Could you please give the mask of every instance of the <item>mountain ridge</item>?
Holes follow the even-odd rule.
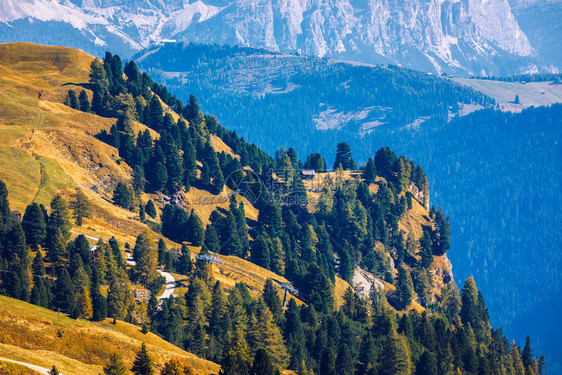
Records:
[[[406,6],[387,0],[365,1],[333,0],[329,2],[293,0],[269,0],[255,3],[211,1],[168,1],[156,3],[146,0],[134,6],[129,2],[87,1],[66,2],[41,0],[37,2],[6,0],[0,6],[0,25],[5,35],[0,41],[24,40],[42,42],[61,43],[43,32],[49,25],[66,30],[65,43],[101,55],[104,49],[110,48],[129,55],[167,39],[209,43],[235,44],[284,52],[376,63],[392,63],[425,71],[454,73],[466,75],[504,75],[556,69],[542,61],[519,26],[507,0],[492,0],[485,2],[474,0],[433,0],[429,2],[417,0]]]

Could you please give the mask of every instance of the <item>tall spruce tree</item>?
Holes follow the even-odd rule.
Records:
[[[104,375],[125,375],[127,374],[127,370],[121,358],[118,354],[115,353],[111,355],[109,362],[103,369]]]
[[[156,278],[157,274],[156,268],[158,263],[158,252],[154,245],[154,242],[148,230],[143,230],[137,237],[135,246],[133,250],[133,257],[136,263],[135,270],[138,279],[146,285],[150,284]]]
[[[70,238],[70,231],[72,227],[69,209],[69,205],[66,199],[60,194],[56,194],[50,203],[51,211],[48,220],[47,241],[47,245],[50,246],[52,238],[58,229],[60,231],[65,242]]]
[[[347,143],[343,142],[337,145],[336,157],[334,162],[333,169],[335,170],[341,167],[342,169],[347,170],[356,170],[357,168],[352,156],[351,147]]]
[[[54,307],[60,311],[68,314],[72,314],[75,309],[75,300],[73,283],[67,270],[63,268],[59,268],[58,276],[55,282],[54,291]]]
[[[22,227],[25,233],[26,240],[28,245],[35,249],[37,249],[39,245],[44,244],[46,237],[46,224],[43,212],[40,207],[37,203],[31,203],[26,209],[22,221]]]
[[[45,275],[45,267],[43,255],[42,255],[41,251],[38,251],[35,256],[32,265],[32,272],[34,276],[36,276],[41,277]]]
[[[377,173],[375,164],[373,159],[369,158],[364,171],[363,174],[363,179],[364,177],[366,183],[370,184],[375,182]]]
[[[90,101],[87,94],[85,90],[80,91],[79,100],[79,109],[84,112],[88,113],[91,112],[91,106]]]
[[[135,375],[151,375],[155,374],[153,367],[153,362],[147,350],[145,342],[143,343],[140,349],[137,353],[134,361],[131,370]]]
[[[252,367],[250,371],[250,375],[277,375],[278,371],[272,361],[268,353],[265,349],[261,348],[257,350],[255,355]]]

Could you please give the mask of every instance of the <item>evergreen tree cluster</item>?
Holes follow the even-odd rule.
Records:
[[[325,172],[327,164],[320,153],[312,153],[303,165],[294,148],[279,150],[274,159],[221,126],[214,117],[203,115],[193,94],[186,105],[139,72],[133,61],[126,64],[123,72],[120,58],[107,53],[104,61],[93,61],[90,82],[94,89],[93,113],[118,119],[114,127],[98,136],[118,149],[122,159],[134,168],[131,181],[117,184],[113,202],[128,209],[138,207],[142,191],[171,193],[194,186],[219,194],[225,187],[260,191],[253,205],[260,211],[256,222],[246,220],[244,204],[233,197],[228,208],[214,210],[205,229],[196,214],[170,204],[162,207],[162,234],[172,240],[202,247],[202,253],[212,252],[245,258],[292,281],[306,305],[298,306],[293,299],[284,311],[272,281],[268,282],[261,298],[253,298],[244,283],[227,292],[213,280],[211,269],[202,260],[192,264],[188,247],[183,243],[181,251],[168,251],[163,240],[156,248],[149,232],[139,234],[133,253],[137,265],[129,276],[123,271],[120,257],[113,256],[118,271],[111,275],[106,257],[99,276],[92,270],[98,257],[85,250],[83,238],[68,242],[68,224],[58,216],[49,215],[45,237],[30,230],[30,247],[45,243],[51,263],[62,265],[53,289],[54,308],[89,319],[97,315],[93,296],[88,296],[88,278],[110,286],[105,305],[109,316],[129,319],[132,314],[124,285],[129,277],[146,285],[157,285],[157,265],[191,276],[188,292],[177,300],[168,299],[159,310],[153,297],[147,311],[151,329],[169,341],[198,355],[223,364],[222,374],[271,373],[288,368],[304,374],[310,370],[320,374],[430,374],[435,373],[498,374],[502,373],[531,375],[544,373],[544,368],[528,349],[510,346],[500,330],[490,329],[485,301],[470,278],[459,294],[449,277],[439,299],[434,295],[431,269],[434,257],[444,255],[449,248],[450,224],[442,209],[432,209],[420,240],[400,229],[399,222],[412,207],[414,198],[427,208],[429,195],[427,178],[420,166],[384,146],[362,166],[360,176],[323,187],[318,209],[310,211],[301,174],[302,168]],[[339,311],[334,304],[335,275],[351,281],[358,265],[397,287],[395,293],[388,297],[375,290],[368,302],[349,290]],[[348,143],[339,143],[333,168],[339,172],[358,169]],[[221,138],[239,157],[214,151],[213,137]],[[132,121],[140,121],[151,128],[135,135],[132,131]],[[155,219],[157,215],[152,200],[141,211]],[[414,300],[427,309],[422,315],[408,308]],[[388,302],[397,310],[405,310],[401,316],[394,316]],[[28,215],[37,215],[45,209],[33,207]],[[166,106],[181,116],[176,121]],[[76,95],[68,94],[71,107]],[[36,268],[42,267],[38,258]]]
[[[75,318],[89,319],[97,321],[110,317],[132,321],[135,305],[130,286],[131,282],[122,257],[121,251],[114,237],[108,242],[101,240],[93,247],[83,234],[71,239],[72,217],[77,217],[76,211],[83,211],[82,204],[69,204],[63,196],[56,194],[48,208],[33,202],[27,207],[21,221],[14,215],[10,213],[7,188],[0,180],[0,250],[0,293],[15,298],[70,315]],[[143,267],[142,259],[139,255],[139,267],[134,269],[133,276]]]
[[[299,306],[292,298],[284,309],[273,281],[268,279],[261,297],[253,298],[246,286],[240,283],[230,290],[225,290],[219,282],[215,282],[206,263],[200,262],[191,274],[189,288],[185,295],[176,300],[167,300],[162,307],[151,316],[152,329],[167,340],[206,359],[221,363],[221,374],[274,374],[283,369],[290,369],[299,374],[420,374],[517,374],[526,375],[545,374],[545,359],[533,356],[529,338],[523,349],[507,341],[501,330],[493,330],[489,323],[486,305],[472,278],[468,278],[460,294],[453,283],[444,288],[444,303],[431,313],[427,310],[420,314],[415,309],[398,316],[387,303],[382,292],[374,291],[370,299],[364,300],[350,289],[345,293],[340,310],[320,311],[312,304]]]
[[[100,116],[118,118],[109,131],[103,130],[97,137],[118,149],[120,157],[132,167],[134,172],[130,188],[123,182],[116,186],[114,200],[117,205],[130,209],[137,208],[140,193],[144,191],[173,193],[182,188],[188,190],[193,184],[216,193],[221,193],[228,177],[241,172],[243,166],[250,166],[255,169],[270,161],[269,157],[254,144],[248,144],[235,133],[225,130],[213,116],[203,116],[196,99],[192,94],[187,105],[168,93],[166,87],[153,82],[146,73],[140,73],[134,61],[127,62],[124,67],[119,56],[107,52],[103,60],[96,59],[91,63],[90,84],[93,95],[91,104],[84,89],[78,98],[73,90],[69,90],[65,103],[75,109],[94,113]],[[218,136],[239,155],[240,160],[224,153],[217,153],[211,145],[211,134]],[[132,129],[134,121],[141,122],[160,134],[156,141],[149,130],[140,131],[135,135]],[[228,182],[231,189],[243,176],[236,176]],[[170,111],[180,114],[180,119],[175,121]],[[197,160],[202,164],[198,168]]]

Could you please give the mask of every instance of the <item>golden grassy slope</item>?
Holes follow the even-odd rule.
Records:
[[[0,296],[0,357],[23,361],[49,368],[54,365],[65,374],[96,375],[102,371],[102,367],[113,353],[118,352],[129,367],[142,342],[146,343],[149,352],[158,368],[170,358],[182,358],[201,374],[218,373],[219,366],[182,350],[151,333],[141,334],[139,327],[120,321],[113,325],[109,319],[103,322],[95,323],[79,320],[74,320],[45,309],[20,301]]]
[[[30,369],[22,365],[12,363],[3,361],[0,361],[0,375],[40,375],[40,373],[36,371]]]
[[[117,181],[130,179],[130,167],[121,162],[116,149],[94,138],[102,129],[108,130],[116,119],[108,119],[74,110],[62,104],[68,89],[82,89],[81,85],[88,82],[89,67],[93,57],[83,52],[67,48],[35,45],[27,43],[0,44],[0,179],[6,183],[9,189],[11,206],[23,212],[26,206],[33,201],[47,205],[57,191],[71,199],[79,188],[87,197],[91,204],[91,217],[85,219],[83,226],[74,228],[74,232],[105,239],[115,236],[122,245],[126,242],[133,244],[136,237],[146,226],[134,218],[136,214],[115,206],[111,202],[111,188]],[[235,280],[244,280],[255,289],[262,289],[267,277],[283,278],[243,260],[234,259],[230,262],[240,266],[232,279],[221,273],[221,280],[231,286]],[[228,208],[227,187],[223,194],[226,199],[220,200],[209,192],[192,188],[186,195],[187,200],[206,225],[210,213],[218,207]],[[219,137],[211,136],[212,146],[237,157]],[[258,211],[244,198],[246,216],[251,220],[257,220]],[[135,122],[134,131],[148,129],[143,125]],[[150,130],[154,139],[159,138],[156,132]],[[168,241],[168,247],[180,247]],[[150,195],[146,195],[142,199],[145,203]],[[199,249],[193,248],[195,254]]]

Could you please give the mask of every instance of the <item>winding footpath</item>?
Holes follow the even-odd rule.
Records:
[[[5,358],[0,358],[0,361],[8,362],[16,364],[21,365],[30,369],[38,372],[43,375],[49,375],[49,373],[50,369],[49,369],[35,365],[29,363],[18,361],[13,360]],[[63,374],[59,372],[60,375],[64,375]]]
[[[165,289],[163,293],[159,296],[157,298],[161,300],[166,299],[172,297],[173,294],[176,288],[176,282],[174,277],[169,273],[164,271],[158,270],[157,270],[166,280],[165,285]],[[135,266],[136,262],[132,259],[132,257],[128,257],[126,261],[127,264],[130,265]],[[130,254],[126,254],[128,255],[130,256]]]

